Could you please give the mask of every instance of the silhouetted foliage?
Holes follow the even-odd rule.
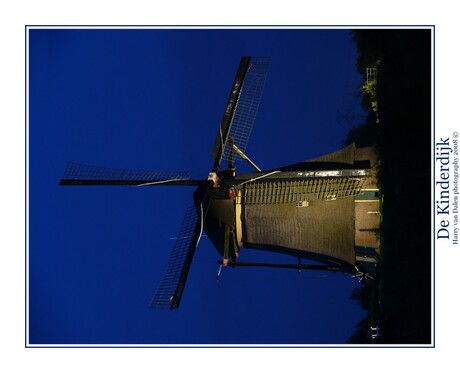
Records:
[[[369,316],[357,325],[356,332],[350,339],[350,343],[369,343],[369,327],[373,322],[381,325],[383,336],[379,343],[417,344],[431,343],[431,149],[431,30],[410,30],[406,29],[384,30],[363,30],[354,31],[353,38],[358,48],[357,69],[362,72],[368,67],[375,66],[376,61],[380,61],[378,67],[376,98],[378,103],[378,123],[372,129],[370,117],[363,125],[351,130],[346,140],[364,144],[374,138],[378,147],[380,158],[379,181],[384,200],[382,213],[381,244],[382,256],[379,283],[369,292],[367,301],[364,293],[351,294],[356,300],[360,299],[364,308],[369,307]]]
[[[362,320],[356,325],[355,333],[350,337],[349,342],[349,343],[354,344],[366,344],[370,343],[371,339],[370,340],[369,325],[369,320],[366,318]]]
[[[366,285],[353,290],[350,299],[354,300],[361,304],[362,308],[365,310],[369,311],[370,309],[370,295],[371,287],[367,285]]]
[[[357,147],[364,147],[374,145],[377,141],[377,127],[375,123],[366,123],[356,126],[352,127],[347,134],[345,141],[346,145],[350,144],[354,142]]]

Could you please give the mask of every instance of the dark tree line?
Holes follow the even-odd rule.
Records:
[[[362,343],[371,323],[380,321],[385,343],[430,343],[431,337],[431,148],[431,29],[397,29],[389,30],[381,29],[363,30],[354,30],[353,37],[358,49],[357,69],[365,75],[365,69],[376,65],[378,60],[376,92],[377,112],[370,111],[365,123],[351,129],[344,142],[355,142],[360,146],[376,144],[380,156],[379,177],[380,188],[384,197],[381,236],[381,267],[379,285],[366,295],[366,288],[359,294],[351,294],[366,308],[369,303],[366,297],[378,296],[378,310],[371,306],[369,316],[358,325],[355,333],[349,340],[353,343]],[[369,108],[371,104],[369,97],[363,96],[363,105]]]

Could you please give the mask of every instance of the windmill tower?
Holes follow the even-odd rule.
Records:
[[[218,131],[212,153],[214,162],[206,178],[199,180],[193,179],[186,173],[168,173],[101,168],[69,162],[60,185],[129,185],[142,186],[173,185],[192,186],[196,188],[193,194],[193,205],[186,210],[185,216],[164,274],[150,303],[151,307],[175,309],[179,307],[195,251],[204,231],[223,259],[218,262],[224,266],[263,266],[318,270],[339,271],[361,276],[376,266],[376,251],[378,244],[374,231],[379,228],[378,191],[374,174],[376,159],[371,148],[358,149],[353,145],[315,159],[262,172],[245,154],[246,148],[261,98],[269,66],[269,58],[242,57],[230,93]],[[278,252],[296,257],[298,263],[290,265],[271,263],[251,263],[240,261],[240,251],[244,248]],[[237,174],[234,162],[238,160],[246,160],[254,167],[255,173]],[[319,264],[301,264],[302,259],[312,259]]]

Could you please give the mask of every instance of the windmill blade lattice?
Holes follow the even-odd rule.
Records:
[[[212,171],[216,172],[220,166],[221,159],[224,159],[228,161],[231,156],[231,150],[232,145],[228,142],[229,138],[233,138],[233,143],[243,152],[245,151],[252,129],[258,109],[266,79],[270,60],[268,57],[242,57],[227,103],[222,120],[219,127],[212,153],[215,161]],[[235,154],[235,159],[240,160],[241,156]]]
[[[171,255],[164,274],[148,307],[159,308],[168,308],[172,310],[179,307],[182,296],[195,251],[201,237],[203,226],[203,211],[201,211],[199,218],[195,207],[189,207],[187,210]]]
[[[189,185],[198,185],[199,183],[192,180],[189,172],[162,172],[152,171],[132,170],[100,167],[87,165],[73,162],[68,162],[64,175],[60,182],[60,185],[135,185],[139,186],[144,185],[157,185],[166,184]]]
[[[248,69],[245,76],[241,92],[238,98],[229,133],[229,137],[233,137],[233,143],[243,152],[245,152],[260,103],[265,83],[269,68],[270,58],[266,57],[252,58]],[[228,160],[231,153],[231,144],[227,141],[223,155],[223,159]],[[235,160],[241,160],[241,155],[234,154],[233,156]]]

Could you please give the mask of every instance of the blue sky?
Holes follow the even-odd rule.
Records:
[[[337,113],[352,113],[362,119],[358,95],[361,78],[355,70],[356,52],[349,30],[85,30],[33,29],[29,35],[29,222],[29,342],[42,344],[112,344],[222,344],[296,344],[345,343],[364,314],[357,303],[350,300],[351,290],[361,285],[348,275],[276,269],[225,268],[216,283],[219,254],[204,236],[196,252],[180,308],[174,311],[150,309],[147,305],[165,268],[186,208],[192,205],[192,187],[135,188],[131,187],[59,187],[58,183],[68,160],[101,166],[164,171],[190,171],[195,178],[204,178],[212,165],[211,149],[241,55],[271,56],[271,66],[247,153],[264,170],[314,157],[340,148],[350,126],[359,122],[338,120]],[[240,260],[296,262],[295,258],[242,250]],[[249,171],[247,164],[239,164],[238,172]]]

